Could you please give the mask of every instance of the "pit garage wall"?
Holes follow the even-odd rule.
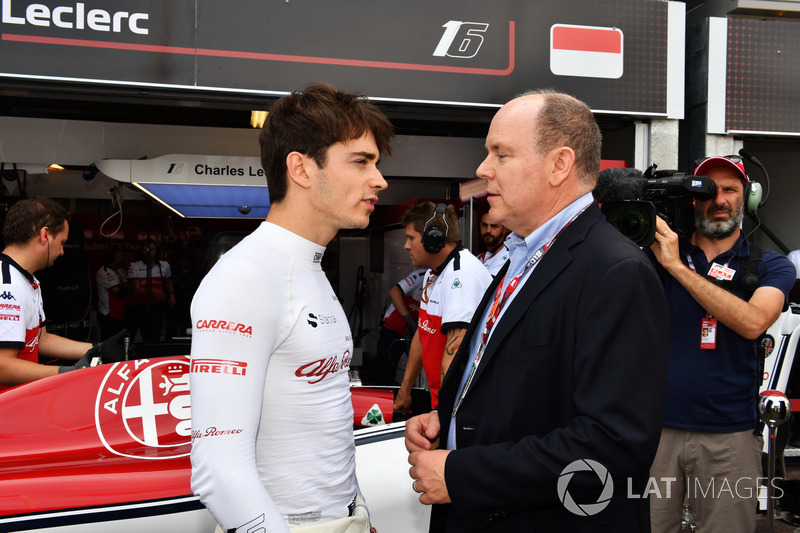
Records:
[[[800,200],[800,183],[797,178],[800,159],[800,72],[797,67],[800,54],[800,23],[780,20],[764,20],[737,18],[710,18],[690,29],[690,35],[707,36],[707,49],[697,46],[698,70],[707,73],[707,86],[702,86],[702,80],[687,80],[694,93],[703,95],[707,106],[704,124],[695,124],[690,160],[706,154],[735,154],[743,147],[757,157],[766,167],[770,179],[768,186],[764,174],[755,164],[745,161],[749,176],[762,184],[769,194],[767,202],[759,212],[763,225],[768,230],[755,233],[755,240],[762,248],[782,251],[800,249],[800,234],[798,230],[797,205]],[[691,98],[687,102],[690,108],[699,104]],[[776,239],[769,237],[768,232],[773,233]]]

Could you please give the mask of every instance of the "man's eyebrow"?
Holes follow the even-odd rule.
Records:
[[[378,157],[376,153],[365,151],[359,151],[355,152],[351,152],[350,155],[353,156],[358,156],[370,160],[376,159]]]

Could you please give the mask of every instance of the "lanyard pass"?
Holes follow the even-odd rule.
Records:
[[[710,349],[712,350],[716,348],[717,319],[709,315],[701,320],[701,336],[700,349]]]

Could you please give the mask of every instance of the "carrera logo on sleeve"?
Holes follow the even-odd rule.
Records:
[[[20,305],[14,304],[3,303],[1,304],[0,305],[0,311],[20,311],[21,309]]]
[[[236,322],[223,320],[198,320],[194,328],[199,331],[208,330],[242,335],[251,337],[253,333],[251,326]]]
[[[247,363],[237,361],[213,359],[197,359],[191,361],[191,373],[198,373],[225,374],[229,375],[246,376]]]

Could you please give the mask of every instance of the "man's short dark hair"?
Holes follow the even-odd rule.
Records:
[[[41,229],[47,227],[53,235],[61,232],[69,218],[69,213],[62,205],[52,199],[40,197],[35,197],[27,199],[20,200],[11,207],[6,214],[3,234],[5,245],[18,245],[25,244],[38,235]]]
[[[389,141],[394,134],[394,127],[378,108],[363,95],[346,93],[326,83],[314,83],[302,91],[293,92],[275,102],[269,112],[259,138],[262,165],[266,174],[271,204],[278,203],[284,199],[287,191],[287,174],[286,159],[289,153],[296,151],[313,159],[320,168],[324,168],[327,161],[327,150],[331,145],[360,138],[368,132],[372,132],[380,154],[391,154]]]
[[[437,215],[435,219],[431,220],[435,211],[435,204],[431,202],[427,201],[418,204],[407,210],[402,219],[401,223],[404,227],[411,224],[414,230],[423,234],[427,224],[431,225],[435,224],[443,229],[442,215]],[[448,205],[445,214],[445,220],[447,224],[447,228],[446,243],[457,243],[460,239],[460,232],[457,215],[455,209],[452,205]]]

